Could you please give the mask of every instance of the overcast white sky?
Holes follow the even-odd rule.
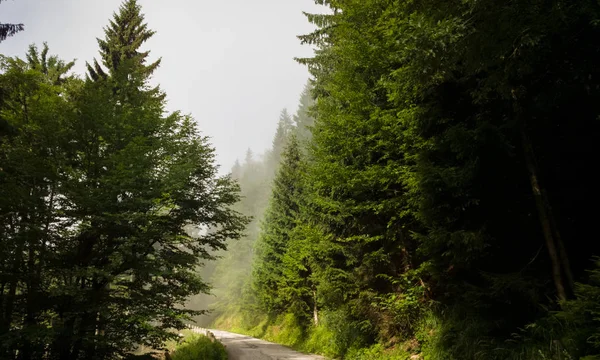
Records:
[[[287,107],[291,112],[295,112],[299,95],[308,78],[306,67],[294,62],[293,57],[311,56],[312,50],[307,46],[301,46],[295,35],[307,33],[313,29],[301,12],[323,11],[310,0],[139,0],[150,28],[158,32],[144,47],[151,50],[151,59],[162,57],[162,64],[154,78],[167,93],[169,110],[179,110],[193,115],[204,134],[210,136],[217,151],[218,161],[223,166],[221,172],[228,172],[236,158],[243,159],[247,147],[258,153],[269,147],[281,109]],[[103,37],[103,28],[120,4],[120,0],[11,0],[0,3],[0,23],[25,23],[26,30],[0,43],[0,54],[23,56],[29,44],[48,42],[51,52],[66,60],[77,59],[75,71],[84,75],[85,63],[98,56],[97,37]]]

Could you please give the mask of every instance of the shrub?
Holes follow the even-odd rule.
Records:
[[[207,336],[194,335],[185,340],[182,344],[178,346],[176,350],[172,355],[172,360],[197,360],[201,359],[206,360],[227,360],[228,358],[225,348],[220,342],[212,342]]]

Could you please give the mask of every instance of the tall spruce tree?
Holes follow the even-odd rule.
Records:
[[[272,171],[274,175],[282,156],[283,151],[286,146],[288,139],[293,128],[292,119],[287,109],[283,109],[280,114],[275,134],[273,139],[272,144],[271,150],[269,154],[269,162],[268,166]]]
[[[297,140],[292,136],[282,155],[282,161],[273,183],[271,199],[261,229],[261,234],[256,245],[256,266],[253,271],[253,285],[265,310],[269,311],[282,310],[284,297],[281,291],[283,276],[283,258],[290,241],[291,234],[296,226],[301,188],[301,178],[300,167],[301,155]]]
[[[97,39],[100,49],[101,58],[102,64],[108,69],[108,73],[102,67],[98,60],[94,60],[93,65],[86,63],[89,76],[94,80],[105,78],[109,75],[114,75],[121,66],[129,59],[128,66],[132,67],[131,71],[135,71],[148,78],[159,67],[161,60],[159,59],[147,65],[146,61],[151,51],[140,51],[141,46],[156,33],[148,29],[147,25],[144,21],[144,16],[141,12],[141,8],[136,0],[127,0],[121,6],[118,12],[115,12],[109,26],[104,29],[105,35],[105,39]]]
[[[315,103],[312,92],[312,85],[310,80],[305,86],[300,96],[298,108],[296,113],[293,118],[295,128],[295,132],[298,139],[305,146],[310,140],[312,136],[311,129],[314,124],[314,119],[311,114],[311,110]]]
[[[128,1],[123,4],[106,31],[106,40],[99,42],[104,63],[109,69],[108,73],[101,73],[98,67],[89,70],[91,79],[102,77],[104,81],[88,81],[79,99],[81,115],[73,141],[79,148],[83,165],[72,170],[79,181],[69,188],[68,197],[73,203],[68,215],[85,220],[78,224],[73,248],[64,262],[77,264],[72,285],[86,290],[61,312],[68,314],[77,309],[74,316],[67,315],[61,320],[67,335],[55,345],[70,358],[88,357],[92,354],[126,353],[135,344],[159,346],[172,335],[168,329],[182,327],[185,318],[196,313],[182,307],[188,296],[209,290],[206,284],[194,270],[216,250],[225,249],[225,239],[238,237],[246,222],[231,206],[238,200],[237,187],[229,178],[218,178],[214,159],[214,151],[199,133],[193,118],[176,113],[164,116],[164,95],[158,89],[149,87],[148,79],[159,63],[146,64],[147,52],[139,52],[140,46],[154,33],[148,30],[136,1]],[[201,229],[210,226],[211,232],[189,231],[190,227]]]

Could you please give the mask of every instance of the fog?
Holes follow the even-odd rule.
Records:
[[[151,50],[151,59],[162,57],[162,66],[155,74],[154,79],[167,94],[169,110],[178,110],[192,114],[217,150],[217,162],[222,165],[221,172],[228,172],[237,158],[243,158],[247,147],[259,154],[270,146],[281,108],[294,109],[308,76],[307,68],[293,61],[294,57],[310,56],[312,49],[301,45],[295,35],[308,33],[312,28],[301,11],[313,12],[321,10],[310,0],[259,0],[250,2],[245,0],[209,1],[171,0],[167,2],[155,0],[140,0],[147,23],[157,33],[143,48]],[[0,53],[9,56],[23,56],[29,44],[48,42],[51,52],[67,60],[77,59],[75,73],[84,74],[86,62],[98,56],[97,37],[103,37],[103,28],[122,1],[118,0],[93,1],[89,0],[70,0],[48,1],[20,0],[2,2],[0,22],[25,23],[25,30],[0,44]]]

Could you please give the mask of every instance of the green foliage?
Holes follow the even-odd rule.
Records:
[[[292,137],[283,153],[282,162],[273,184],[273,191],[269,208],[266,212],[261,234],[256,246],[256,258],[255,262],[258,266],[253,269],[253,286],[258,296],[259,302],[267,312],[281,310],[286,306],[284,297],[291,295],[286,287],[282,283],[284,276],[284,262],[293,263],[291,256],[285,257],[299,213],[300,207],[299,199],[302,193],[302,186],[300,170],[301,164],[301,156],[299,147],[295,137]],[[294,270],[302,272],[302,267]]]
[[[321,354],[325,356],[333,358],[337,356],[341,353],[339,344],[336,340],[337,332],[322,324],[318,326],[308,328],[305,342],[302,346],[302,352]]]
[[[30,46],[28,61],[15,58],[2,57],[0,119],[1,128],[0,137],[0,238],[0,282],[2,290],[0,300],[3,311],[0,315],[0,356],[5,357],[7,347],[18,347],[27,348],[27,356],[38,356],[43,349],[42,344],[56,333],[47,326],[56,318],[52,303],[47,301],[47,297],[54,287],[56,278],[53,274],[59,267],[56,262],[60,260],[60,254],[47,250],[51,246],[65,246],[69,241],[61,235],[66,233],[70,224],[59,220],[62,212],[57,211],[57,189],[67,175],[60,171],[67,166],[69,155],[67,145],[69,123],[73,121],[74,105],[70,100],[69,90],[80,85],[76,80],[65,75],[71,66],[66,66],[54,56],[46,58],[46,47],[42,60],[37,56],[35,46]],[[38,66],[41,62],[49,71],[45,72]],[[14,329],[21,329],[16,333],[10,333]]]
[[[213,321],[236,319],[233,324],[225,320],[224,328],[239,330],[253,328],[262,321],[263,316],[258,299],[258,293],[252,289],[252,269],[261,225],[270,200],[271,186],[278,171],[282,154],[291,136],[295,136],[303,153],[306,153],[307,141],[310,136],[308,127],[313,121],[309,114],[312,105],[311,86],[307,85],[301,95],[299,108],[292,118],[286,109],[282,111],[270,149],[264,154],[257,156],[249,149],[243,162],[236,161],[231,172],[232,177],[239,182],[241,189],[241,200],[235,207],[240,213],[250,216],[252,220],[246,229],[244,236],[240,240],[228,242],[228,251],[214,254],[219,259],[211,264],[201,272],[212,284],[214,297],[199,296],[191,299],[186,306],[193,308],[205,308],[210,305],[212,314],[195,318],[201,323],[206,325]],[[310,284],[302,277],[297,275],[300,268],[306,269],[306,265],[298,262],[306,262],[305,252],[288,251],[282,259],[287,265],[283,271],[292,276],[280,285],[289,289],[289,293],[282,291],[282,296],[286,302],[293,302],[299,310],[295,312],[304,317],[306,293],[314,297]],[[304,238],[318,236],[316,230],[309,227],[293,229],[293,235]],[[303,246],[313,246],[306,240],[302,240]],[[227,316],[241,312],[240,316]]]
[[[209,316],[196,317],[196,320],[203,324],[207,324],[222,313],[234,312],[241,307],[247,309],[247,316],[252,317],[258,313],[251,310],[256,308],[255,295],[251,290],[252,259],[254,255],[253,248],[259,233],[260,221],[268,202],[269,183],[272,176],[268,158],[256,159],[249,150],[245,160],[241,165],[238,161],[232,170],[232,178],[239,182],[241,189],[241,200],[234,206],[235,210],[252,218],[242,237],[228,241],[228,250],[214,253],[217,260],[211,263],[212,269],[202,272],[210,282],[213,288],[211,297],[198,297],[192,298],[189,307],[206,308],[210,307],[213,313]]]
[[[171,356],[172,360],[196,360],[200,359],[211,360],[227,360],[228,356],[223,345],[219,341],[212,342],[207,336],[196,335],[187,338],[183,343],[179,345]]]
[[[352,342],[352,333],[357,334],[353,328],[353,324],[349,324],[343,320],[343,312],[331,313],[323,313],[321,325],[307,327],[304,322],[292,313],[283,314],[273,318],[263,316],[258,322],[246,322],[242,320],[245,312],[239,311],[235,313],[224,314],[215,321],[214,325],[220,328],[225,328],[235,332],[265,339],[265,340],[288,346],[302,352],[320,354],[331,358],[362,359],[408,359],[411,352],[399,347],[391,349],[379,344],[367,348],[363,342]]]
[[[345,359],[352,360],[409,360],[411,355],[402,350],[394,350],[386,349],[382,344],[377,344],[370,347],[351,351],[345,356]]]
[[[314,99],[312,93],[312,86],[310,82],[308,82],[300,95],[299,104],[297,112],[294,116],[293,119],[295,127],[295,134],[302,146],[307,147],[312,137],[311,130],[314,124],[314,118],[312,112],[314,105]]]
[[[600,259],[594,256],[592,268],[588,270],[586,282],[577,283],[575,287],[575,298],[563,302],[561,310],[554,312],[526,327],[525,331],[518,335],[515,340],[515,349],[511,349],[513,353],[525,355],[532,353],[531,358],[549,359],[581,359],[590,360],[600,358],[600,319],[598,315],[600,307]],[[552,344],[548,348],[547,344]]]
[[[286,345],[292,347],[299,347],[304,340],[304,329],[300,320],[293,313],[289,313],[278,316],[274,321],[272,325],[267,327],[265,333],[262,337],[266,340]]]
[[[295,130],[304,144],[301,165],[294,172],[289,158],[284,157],[256,249],[253,291],[266,318],[257,334],[266,336],[283,324],[303,331],[282,330],[282,341],[347,358],[423,357],[427,359],[545,359],[595,356],[597,341],[597,285],[586,281],[585,263],[589,256],[600,252],[597,242],[587,241],[579,234],[594,233],[593,218],[584,199],[596,189],[591,177],[572,176],[586,172],[598,152],[591,134],[598,131],[600,85],[596,73],[599,7],[592,1],[517,1],[506,3],[487,1],[406,2],[391,0],[343,1],[315,1],[330,8],[330,13],[306,15],[318,30],[299,39],[316,47],[315,57],[298,60],[310,68],[313,102],[303,96]],[[311,334],[318,331],[327,334],[321,348]],[[310,135],[304,136],[300,123],[310,124]],[[292,313],[296,322],[287,321]]]
[[[166,114],[165,94],[149,84],[149,76],[158,64],[145,65],[147,52],[138,52],[139,46],[151,36],[135,1],[128,1],[122,7],[101,45],[105,62],[112,58],[107,75],[84,81],[67,74],[73,65],[48,54],[47,46],[39,53],[35,46],[30,47],[26,60],[2,57],[0,81],[0,306],[0,357],[4,359],[109,359],[121,357],[139,345],[158,348],[176,335],[170,330],[184,328],[184,322],[201,312],[189,310],[183,306],[190,295],[208,292],[209,287],[196,270],[216,252],[226,248],[226,240],[239,238],[248,220],[232,207],[239,201],[239,187],[232,178],[218,176],[214,150],[197,128],[194,118],[177,113]],[[124,51],[120,56],[113,52],[116,47]],[[127,46],[118,45],[127,38]]]
[[[271,169],[277,169],[283,152],[286,145],[291,132],[293,130],[292,119],[287,110],[288,109],[283,109],[280,116],[277,126],[275,134],[273,139],[271,151],[268,155],[269,157],[267,166]]]
[[[576,298],[565,302],[561,311],[557,313],[556,317],[571,325],[578,333],[575,339],[586,339],[587,346],[580,343],[580,349],[589,348],[583,351],[584,355],[591,356],[590,352],[594,352],[594,355],[600,357],[600,258],[594,257],[594,267],[589,272],[589,282],[576,284],[575,291]]]
[[[150,76],[160,66],[160,59],[149,65],[145,64],[150,51],[139,52],[140,46],[153,36],[155,32],[148,29],[147,25],[144,21],[144,16],[141,12],[141,8],[136,0],[126,0],[121,5],[118,12],[114,13],[109,26],[104,29],[105,35],[105,39],[97,39],[100,49],[102,61],[103,65],[108,68],[108,74],[96,60],[94,60],[93,66],[86,63],[89,77],[96,81],[101,79],[105,79],[110,75],[114,76],[120,68],[122,68],[126,62],[130,62],[129,66],[136,67],[138,71],[146,77]]]

